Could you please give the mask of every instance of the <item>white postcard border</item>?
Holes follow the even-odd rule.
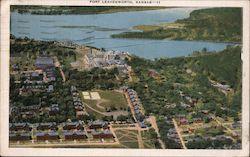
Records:
[[[92,5],[105,6],[107,5],[112,6],[133,6],[135,4],[125,3],[120,4],[110,3],[107,4],[103,3],[90,3],[90,1],[78,0],[1,0],[1,60],[0,64],[1,72],[1,84],[0,82],[1,92],[0,102],[1,116],[1,155],[8,156],[47,156],[45,155],[54,156],[248,156],[249,154],[249,48],[249,9],[250,11],[249,1],[245,0],[221,1],[192,1],[188,0],[182,1],[166,1],[160,0],[160,4],[136,4],[138,6],[160,6],[183,7],[243,7],[243,39],[242,58],[243,62],[242,87],[243,91],[242,96],[242,123],[243,121],[242,130],[242,150],[206,150],[202,149],[196,150],[186,150],[168,149],[164,150],[136,149],[103,149],[73,148],[55,148],[51,149],[45,148],[9,148],[8,134],[9,102],[9,53],[10,17],[10,5],[55,5],[88,6]],[[136,0],[128,0],[132,2]]]

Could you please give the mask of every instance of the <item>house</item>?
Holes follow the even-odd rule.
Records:
[[[241,128],[241,123],[239,122],[235,122],[232,124],[232,128],[236,129],[237,128]]]
[[[83,109],[83,107],[78,105],[74,107],[76,111],[82,111]]]
[[[103,128],[104,129],[108,128],[108,122],[100,120],[95,120],[97,121],[93,121],[89,122],[88,127],[89,125],[89,129],[98,129]]]
[[[82,111],[76,111],[76,116],[78,119],[83,117],[84,115],[88,115],[86,111],[80,110]]]
[[[71,93],[76,92],[77,92],[77,90],[75,86],[71,86]]]
[[[148,74],[148,76],[154,78],[154,79],[158,79],[160,77],[159,73],[155,70],[153,69],[149,69]]]
[[[25,131],[23,130],[27,131],[31,131],[32,129],[31,125],[28,123],[10,123],[9,130],[12,131]]]
[[[111,131],[107,129],[101,132],[96,132],[95,130],[91,131],[93,132],[91,133],[94,139],[101,139],[110,138],[114,138],[113,134],[110,132]]]
[[[140,120],[138,123],[141,128],[146,128],[147,127],[144,122],[140,122]]]
[[[198,117],[199,118],[193,118],[193,122],[196,123],[202,123],[203,122],[202,118]]]
[[[139,114],[140,113],[139,109],[134,109],[135,114]]]
[[[140,109],[139,105],[135,105],[134,108],[135,110],[139,110]]]
[[[202,110],[201,112],[206,115],[209,113],[209,110]]]
[[[9,136],[9,140],[12,141],[22,141],[31,140],[32,138],[31,139],[31,134],[29,133],[24,133],[18,134],[14,133],[10,133]]]
[[[65,122],[67,123],[63,123],[63,129],[66,130],[70,130],[74,129],[81,130],[79,129],[83,130],[84,129],[83,125],[78,122]]]
[[[38,111],[41,107],[41,105],[31,105],[29,106],[24,106],[20,107],[20,111],[22,112],[29,111]]]
[[[50,140],[58,140],[59,138],[59,136],[57,132],[53,131],[47,133],[43,132],[37,132],[36,134],[37,140],[43,140],[41,141]]]
[[[59,113],[59,108],[58,104],[52,104],[49,110],[49,115],[55,115]]]
[[[179,124],[184,125],[188,124],[188,120],[184,118],[181,118],[179,122]]]
[[[84,131],[81,131],[79,130],[75,132],[65,131],[63,133],[65,137],[65,140],[77,140],[86,139],[87,137]]]
[[[48,123],[39,123],[38,127],[37,125],[37,130],[57,130],[58,128],[55,122],[52,122]]]
[[[47,91],[48,92],[53,92],[54,90],[54,89],[53,85],[49,85]]]
[[[50,67],[54,67],[54,62],[52,58],[51,57],[47,57],[46,56],[42,57],[38,57],[35,62],[35,66],[39,69],[45,69]]]

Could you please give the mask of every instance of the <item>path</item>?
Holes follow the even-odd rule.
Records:
[[[177,133],[181,142],[183,148],[186,149],[187,149],[184,142],[179,129],[177,123],[175,119],[173,118],[172,120],[175,127]]]
[[[126,111],[118,111],[106,112],[102,112],[98,110],[97,110],[94,108],[85,103],[84,104],[85,106],[94,111],[100,114],[105,116],[109,116],[113,115],[114,117],[119,115],[123,115],[127,116],[128,114],[128,112]]]
[[[100,104],[104,102],[104,100],[100,99],[102,100],[97,100],[96,106],[101,109],[104,110],[105,110],[105,107],[101,106]]]
[[[102,115],[107,116],[108,116],[108,114],[104,112],[102,112],[98,110],[97,110],[85,103],[83,104],[88,107],[90,109]]]
[[[148,121],[152,124],[151,125],[154,129],[157,134],[158,139],[157,139],[160,144],[162,149],[166,149],[165,143],[162,141],[160,137],[161,137],[159,131],[158,125],[157,125],[155,116],[151,116],[146,120],[150,120]]]
[[[55,63],[54,62],[55,67],[58,67],[63,81],[64,83],[66,80],[65,75],[62,69],[61,68],[60,62],[58,60],[56,56],[54,57]]]
[[[144,148],[143,140],[142,139],[141,135],[141,131],[138,130],[138,136],[137,134],[138,144],[139,148]]]
[[[217,122],[217,123],[223,127],[228,131],[234,136],[237,135],[233,130],[228,127],[224,125],[225,124],[221,122],[213,115],[210,116]]]

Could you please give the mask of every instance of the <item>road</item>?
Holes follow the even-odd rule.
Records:
[[[159,131],[158,125],[157,125],[155,116],[151,116],[147,119],[151,124],[151,125],[154,129],[157,134],[158,139],[157,139],[160,144],[162,149],[166,149],[165,143],[162,141],[160,137],[161,137]]]
[[[177,123],[175,119],[173,118],[172,120],[175,127],[177,133],[181,142],[183,148],[186,149],[187,149],[184,142],[179,129]]]

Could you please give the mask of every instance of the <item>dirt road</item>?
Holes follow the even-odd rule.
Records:
[[[151,116],[147,119],[151,124],[151,125],[154,129],[157,134],[158,139],[157,139],[160,144],[162,149],[166,149],[165,143],[160,139],[161,136],[160,135],[158,125],[157,125],[155,116]]]
[[[186,147],[182,137],[179,129],[177,123],[175,119],[173,118],[172,120],[175,127],[177,133],[181,142],[183,148],[186,149],[188,148]]]

